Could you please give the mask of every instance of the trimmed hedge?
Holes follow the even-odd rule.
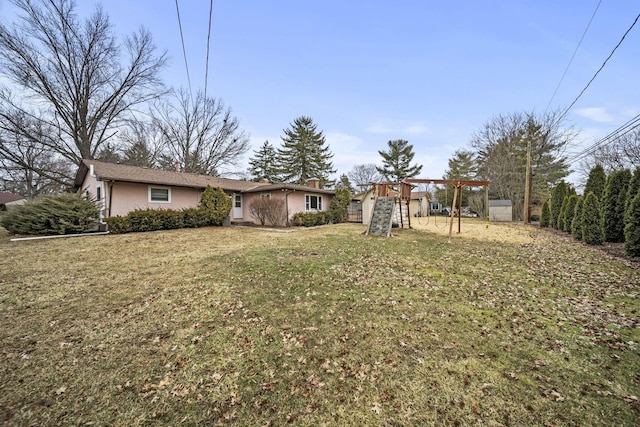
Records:
[[[308,227],[327,224],[329,223],[331,218],[331,214],[327,212],[300,212],[293,215],[292,220],[294,225]]]
[[[186,228],[194,228],[212,225],[220,226],[229,215],[231,208],[231,200],[221,188],[214,189],[208,185],[203,193],[199,206],[195,208],[186,208],[182,210],[162,209],[138,209],[131,212],[125,217],[119,216],[111,217],[106,219],[109,231],[115,234],[134,232],[140,232]]]

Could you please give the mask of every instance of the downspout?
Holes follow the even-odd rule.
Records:
[[[291,226],[289,219],[288,197],[288,195],[292,194],[295,190],[291,190],[293,191],[286,192],[285,195],[285,200],[286,226],[289,227]]]
[[[108,214],[107,217],[111,217],[112,203],[113,182],[114,181],[109,181],[109,199],[108,206],[106,210]]]

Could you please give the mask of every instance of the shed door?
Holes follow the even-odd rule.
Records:
[[[233,218],[242,218],[243,216],[242,199],[242,195],[238,193],[234,193],[233,196]]]

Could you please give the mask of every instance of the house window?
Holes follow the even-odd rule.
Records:
[[[148,198],[150,203],[171,203],[171,193],[170,188],[166,187],[154,187],[150,186],[148,189]]]
[[[271,199],[271,194],[269,193],[262,193],[264,194],[260,194],[260,198]]]
[[[101,191],[102,190],[100,186],[99,185],[96,189],[96,199],[97,201],[101,201],[102,200],[102,196]]]
[[[237,208],[241,208],[242,206],[242,195],[240,194],[234,194],[234,207]]]
[[[305,210],[308,211],[321,211],[322,209],[322,196],[314,195],[306,195],[305,198]]]
[[[430,209],[433,211],[436,211],[440,209],[440,205],[439,202],[432,202],[431,205]]]

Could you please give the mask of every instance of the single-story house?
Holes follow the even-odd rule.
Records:
[[[319,188],[319,179],[310,179],[307,186],[287,183],[275,184],[215,177],[169,170],[163,170],[102,162],[94,160],[83,160],[76,174],[74,185],[74,191],[82,191],[96,199],[101,206],[101,219],[119,215],[124,216],[133,210],[150,208],[178,210],[198,206],[202,193],[207,186],[224,190],[232,199],[231,222],[259,222],[250,214],[251,201],[261,197],[279,197],[284,198],[288,220],[297,212],[328,211],[335,192]]]
[[[0,192],[0,211],[6,211],[10,209],[21,205],[27,202],[26,198],[18,194],[13,193],[9,192]]]
[[[502,222],[510,222],[513,220],[512,213],[512,200],[489,200],[489,221]]]

